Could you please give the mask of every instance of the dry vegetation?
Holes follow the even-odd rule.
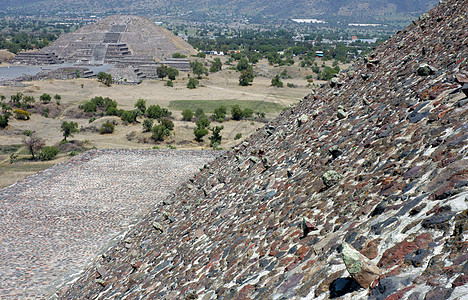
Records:
[[[180,149],[210,149],[208,135],[200,143],[194,140],[193,130],[195,126],[194,122],[182,121],[181,112],[169,108],[170,102],[176,100],[225,100],[248,101],[255,100],[276,103],[283,107],[293,104],[310,92],[311,87],[305,78],[311,71],[296,66],[274,68],[263,59],[254,68],[256,75],[252,86],[242,87],[238,85],[239,73],[225,66],[223,71],[211,74],[200,81],[200,86],[195,89],[187,89],[188,73],[182,73],[174,82],[174,87],[165,86],[166,81],[148,80],[138,85],[113,85],[109,88],[93,79],[52,80],[25,82],[26,87],[0,86],[0,94],[5,95],[7,99],[18,92],[36,97],[36,107],[30,110],[32,114],[30,120],[22,121],[11,118],[8,127],[0,131],[0,179],[0,187],[7,186],[28,175],[71,157],[66,153],[72,150],[81,150],[94,147],[101,148],[135,148],[146,149],[157,147],[163,149],[170,147]],[[147,106],[156,104],[170,109],[175,127],[171,137],[166,138],[164,142],[156,142],[151,139],[151,133],[143,133],[142,118],[136,124],[124,124],[119,117],[101,117],[90,123],[88,118],[78,118],[80,112],[79,105],[96,96],[108,97],[118,102],[118,108],[131,110],[138,99],[146,99]],[[45,140],[47,145],[58,145],[63,138],[60,126],[63,121],[72,121],[77,122],[81,131],[68,140],[77,141],[66,147],[62,145],[60,154],[54,160],[46,162],[29,161],[30,154],[21,146],[26,129]],[[239,143],[265,123],[250,120],[234,121],[227,120],[221,124],[225,127],[221,132],[223,139],[220,147],[227,149]],[[59,110],[56,117],[47,118],[33,111],[41,111],[39,97],[44,93],[62,95],[58,109],[53,98],[50,105]],[[291,78],[282,79],[285,88],[271,87],[271,78],[275,75],[281,73],[285,68]],[[101,125],[108,120],[113,120],[116,124],[114,133],[102,135],[98,131]],[[266,112],[267,120],[275,117],[280,111]],[[9,160],[12,152],[18,155],[15,159]],[[286,87],[288,83],[294,83],[294,88]],[[235,140],[235,136],[242,133],[242,138]],[[212,126],[222,125],[212,121]]]

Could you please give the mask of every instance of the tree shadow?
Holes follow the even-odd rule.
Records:
[[[345,277],[347,278],[339,278],[335,280],[331,283],[329,288],[330,294],[330,298],[336,298],[344,295],[358,290],[362,288],[361,287],[354,278],[350,277]]]

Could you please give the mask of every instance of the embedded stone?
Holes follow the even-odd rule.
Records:
[[[337,115],[338,119],[343,119],[347,118],[347,113],[342,109],[338,109],[337,111]]]
[[[337,172],[333,170],[329,170],[322,175],[322,180],[324,184],[327,188],[329,188],[333,186],[339,182],[340,179],[341,181],[342,176]]]
[[[163,226],[159,223],[158,222],[154,222],[152,225],[156,230],[161,232],[162,234],[164,231]]]
[[[309,116],[305,114],[302,114],[298,119],[298,124],[299,126],[305,123],[309,120]]]
[[[364,288],[368,288],[374,280],[375,281],[379,277],[380,273],[379,268],[363,255],[351,246],[344,241],[342,244],[342,255],[343,261],[348,271],[353,278]]]
[[[317,227],[313,224],[311,220],[304,216],[302,222],[302,224],[303,236],[306,237],[308,233],[312,231],[317,230]]]
[[[427,64],[420,64],[417,70],[417,74],[420,76],[428,76],[434,74],[437,70],[437,69]]]

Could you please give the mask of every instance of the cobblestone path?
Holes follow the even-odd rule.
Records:
[[[71,278],[89,264],[95,256],[106,249],[119,234],[124,232],[152,207],[171,193],[176,186],[189,178],[205,164],[214,159],[220,152],[199,151],[105,150],[93,150],[54,167],[31,176],[13,185],[0,190],[0,299],[44,298],[53,293],[59,285]]]

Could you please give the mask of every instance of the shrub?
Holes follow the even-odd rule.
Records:
[[[168,67],[167,70],[167,75],[170,81],[175,80],[178,75],[179,75],[179,71],[177,69],[170,67]]]
[[[29,130],[25,130],[23,133],[23,135],[27,136],[31,136],[32,134],[33,133]]]
[[[15,118],[19,120],[29,120],[31,114],[27,111],[20,109],[17,109],[13,110],[13,112],[15,114]]]
[[[271,80],[271,86],[279,87],[283,87],[283,82],[281,82],[280,77],[281,76],[277,75]]]
[[[224,126],[218,126],[209,129],[212,131],[212,136],[208,139],[210,139],[210,146],[212,147],[216,147],[221,144],[222,136],[221,137],[220,132],[223,128],[224,130]]]
[[[79,152],[75,150],[73,150],[69,152],[68,155],[71,156],[75,156],[79,154]]]
[[[186,109],[182,111],[182,117],[183,121],[191,121],[192,119],[194,114],[193,114],[192,110],[188,109]]]
[[[31,108],[32,104],[35,103],[35,98],[32,96],[27,95],[29,96],[24,96],[22,101],[21,106],[25,108]]]
[[[51,95],[45,93],[40,96],[40,101],[44,103],[49,103],[51,100]],[[61,99],[57,99],[55,100],[59,100]]]
[[[197,108],[195,112],[195,117],[198,119],[205,118],[206,116],[202,108]]]
[[[175,53],[171,55],[173,56],[171,57],[176,58],[186,58],[187,56],[180,53]]]
[[[247,86],[251,84],[253,82],[254,78],[254,76],[252,68],[249,65],[249,68],[242,71],[239,77],[239,85],[243,86]]]
[[[134,105],[135,108],[140,110],[142,113],[143,114],[145,113],[146,109],[146,100],[144,99],[138,99],[136,103]]]
[[[99,131],[100,134],[109,134],[113,133],[115,128],[114,124],[113,124],[109,122],[105,122],[101,127]]]
[[[206,54],[203,52],[198,52],[196,56],[197,57],[202,58],[206,58]]]
[[[85,103],[81,106],[79,107],[81,108],[85,111],[83,112],[96,112],[97,108],[97,105],[94,103],[90,101],[89,101]]]
[[[203,137],[208,134],[208,129],[207,129],[204,127],[196,127],[194,130],[195,140],[199,142],[201,142]]]
[[[158,122],[170,131],[174,129],[174,124],[171,120],[164,118],[163,119],[159,119],[159,121]]]
[[[148,118],[157,119],[164,117],[167,117],[173,114],[166,108],[162,108],[158,105],[152,105],[150,106],[149,106],[146,112],[146,114]]]
[[[234,120],[238,120],[242,119],[243,115],[243,113],[239,105],[236,104],[231,107],[231,111],[232,119]]]
[[[97,75],[97,80],[101,82],[107,86],[111,86],[111,85],[113,82],[112,75],[104,72],[99,72]]]
[[[287,83],[287,87],[291,88],[295,88],[296,86],[292,83]]]
[[[145,119],[143,122],[143,132],[150,132],[153,126],[153,119],[149,118],[150,119]]]
[[[0,116],[0,128],[4,128],[8,126],[9,119],[10,115],[9,113],[6,113]]]
[[[121,116],[122,121],[123,121],[127,123],[131,123],[135,122],[138,115],[138,113],[134,111],[123,111],[123,112]]]
[[[216,120],[220,122],[223,122],[226,116],[227,110],[225,106],[220,106],[214,110],[214,112],[211,117],[212,117],[213,120]]]
[[[173,87],[174,86],[172,80],[168,80],[166,83],[166,86]]]
[[[160,124],[159,125],[155,125],[152,129],[152,136],[154,140],[159,141],[163,141],[165,137],[170,135],[170,131],[164,126]]]
[[[238,140],[238,139],[242,138],[242,134],[241,133],[237,133],[234,138],[234,140]]]
[[[220,59],[221,58],[215,58],[210,68],[210,72],[216,72],[221,71],[222,67],[222,63]]]
[[[43,161],[46,161],[51,160],[56,157],[56,156],[59,152],[59,150],[54,146],[47,146],[43,148],[42,148],[39,155],[39,159]]]
[[[195,89],[198,86],[199,82],[198,80],[192,77],[190,78],[189,79],[189,80],[187,84],[187,88],[191,89]]]
[[[26,147],[30,153],[32,157],[30,158],[34,160],[36,157],[35,158],[35,153],[40,150],[45,146],[45,142],[44,139],[36,137],[31,135],[29,138],[27,138],[23,139],[23,143]]]

